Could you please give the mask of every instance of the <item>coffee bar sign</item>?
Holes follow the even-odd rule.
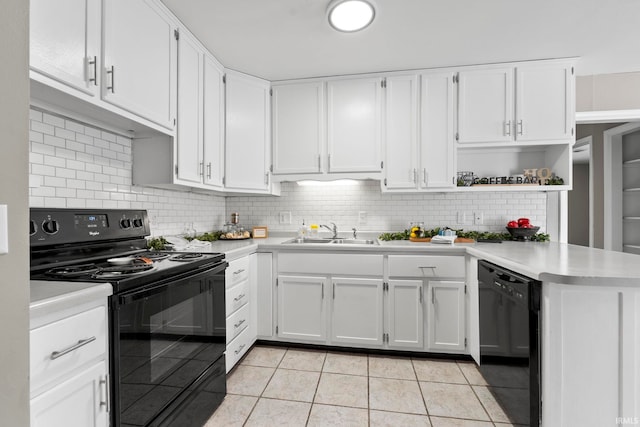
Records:
[[[480,177],[474,176],[473,172],[458,172],[458,186],[499,185],[560,185],[564,184],[564,180],[553,173],[550,168],[540,168],[524,169],[523,174],[514,176],[502,176]]]

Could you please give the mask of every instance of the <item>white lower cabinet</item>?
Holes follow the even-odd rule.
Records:
[[[327,322],[326,318],[328,291],[328,278],[319,276],[297,276],[279,275],[277,280],[278,294],[278,318],[276,334],[279,338],[317,342],[325,342],[327,337]]]
[[[256,315],[256,283],[257,253],[230,261],[225,274],[225,281],[226,291],[225,295],[226,315],[226,336],[227,348],[225,361],[226,365],[226,372],[228,373],[256,341],[257,334],[255,321]]]
[[[349,344],[356,346],[379,346],[383,344],[383,279],[333,277],[332,283],[331,342]]]
[[[386,328],[389,334],[388,343],[390,348],[423,349],[424,345],[424,333],[423,284],[423,280],[389,280],[388,285],[388,309],[387,324]]]
[[[31,400],[31,426],[44,427],[50,426],[55,427],[61,426],[70,427],[105,427],[109,425],[107,406],[108,394],[106,361],[101,361],[90,368],[81,372]]]
[[[432,280],[427,282],[427,294],[428,298],[427,311],[428,338],[427,349],[431,351],[452,351],[456,352],[464,350],[466,346],[465,327],[465,283],[461,281],[438,281]]]

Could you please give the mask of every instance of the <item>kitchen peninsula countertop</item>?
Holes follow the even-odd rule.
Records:
[[[448,245],[405,241],[380,241],[378,245],[338,245],[329,243],[313,244],[290,244],[284,243],[293,237],[270,237],[266,239],[253,239],[233,242],[225,241],[212,242],[209,250],[213,252],[224,252],[229,261],[256,252],[297,251],[306,252],[328,251],[340,253],[356,252],[361,253],[465,255],[466,254],[495,263],[519,273],[541,281],[567,284],[600,285],[604,284],[640,286],[640,259],[637,255],[554,242],[515,242],[505,241],[501,243],[469,243]]]

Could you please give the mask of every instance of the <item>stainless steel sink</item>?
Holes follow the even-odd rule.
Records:
[[[374,245],[378,244],[377,240],[365,239],[336,239],[332,241],[332,243],[337,244],[357,244],[370,245]]]
[[[307,239],[299,238],[295,238],[290,240],[283,242],[283,244],[322,244],[326,243],[341,244],[351,244],[370,245],[374,245],[378,244],[377,240],[363,239],[356,239],[338,238],[334,239],[330,238],[305,238]]]

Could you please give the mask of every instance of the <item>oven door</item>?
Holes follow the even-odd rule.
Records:
[[[166,424],[166,420],[171,419],[173,425],[181,425],[181,408],[190,408],[184,415],[191,425],[197,425],[201,419],[203,424],[223,399],[226,391],[224,355],[226,345],[224,269],[228,266],[225,262],[215,266],[211,266],[111,297],[111,349],[112,421],[114,426],[154,426]],[[198,405],[197,412],[184,402],[192,400],[207,401],[207,405]],[[206,398],[198,397],[199,393],[206,393]]]

